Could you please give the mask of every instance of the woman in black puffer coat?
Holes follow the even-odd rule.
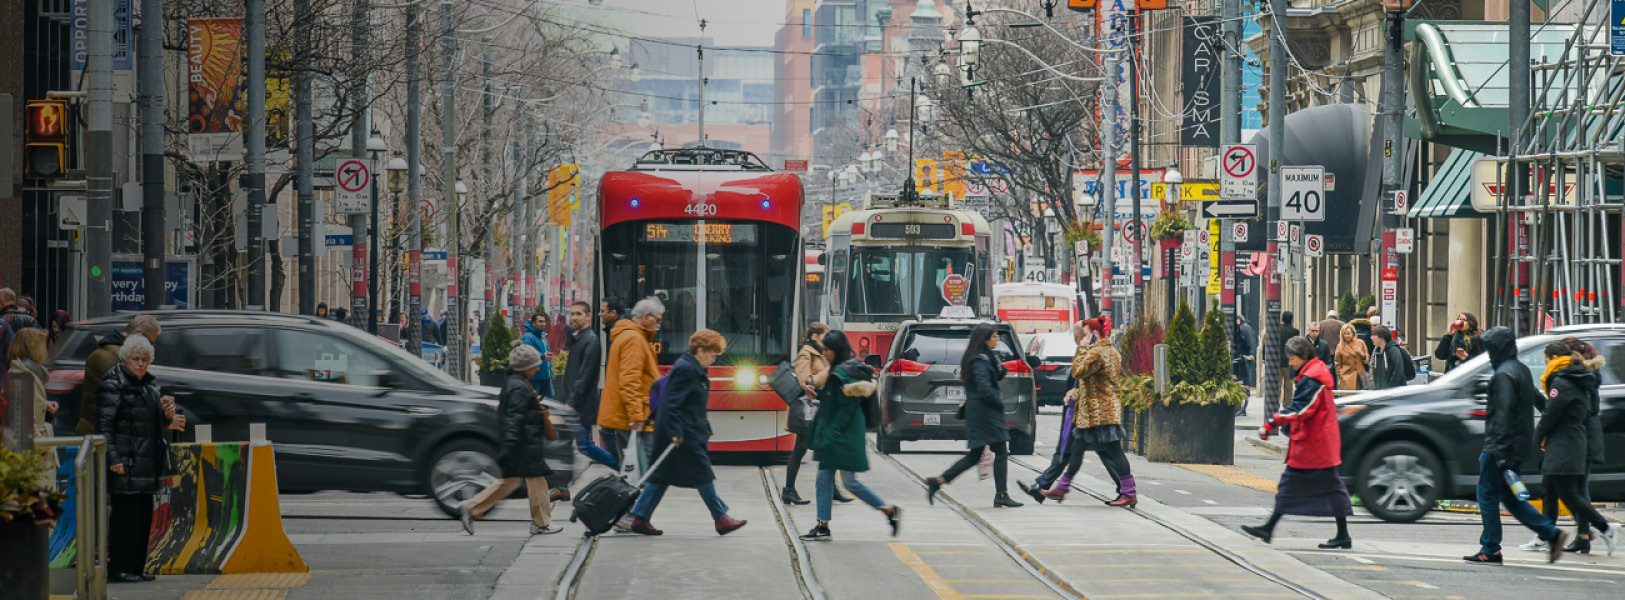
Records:
[[[120,363],[105,374],[99,387],[97,409],[98,431],[107,435],[108,486],[110,494],[109,535],[109,580],[116,582],[150,581],[156,577],[144,573],[155,495],[159,488],[159,479],[169,473],[167,431],[184,429],[185,417],[177,413],[173,398],[161,395],[153,377],[148,371],[154,355],[153,347],[146,337],[137,335],[126,337],[119,351]]]
[[[1544,353],[1549,365],[1541,379],[1545,393],[1544,406],[1537,404],[1543,413],[1535,428],[1535,438],[1544,452],[1541,467],[1549,505],[1560,499],[1569,509],[1577,522],[1587,522],[1597,530],[1606,544],[1608,556],[1613,556],[1619,537],[1619,525],[1609,523],[1594,509],[1580,489],[1589,468],[1590,454],[1588,444],[1587,420],[1591,413],[1590,402],[1591,390],[1597,387],[1598,375],[1580,361],[1574,361],[1575,354],[1567,343],[1559,340],[1548,345]]]
[[[512,494],[523,483],[526,487],[532,520],[530,535],[545,535],[559,533],[562,529],[551,524],[551,506],[546,477],[552,473],[546,461],[546,450],[549,413],[542,405],[531,379],[543,365],[542,355],[532,346],[518,345],[509,354],[508,378],[499,395],[498,406],[500,442],[497,461],[504,478],[495,482],[461,505],[459,518],[466,532],[472,535],[474,521],[495,507],[496,503]]]
[[[997,331],[992,325],[980,324],[972,330],[965,353],[961,361],[961,379],[965,386],[964,422],[966,427],[968,452],[939,476],[926,479],[928,500],[934,503],[934,496],[938,490],[978,462],[987,449],[994,455],[993,466],[996,493],[994,503],[995,507],[1019,507],[1023,505],[1009,497],[1006,486],[1007,475],[1009,432],[1005,417],[1005,408],[998,386],[1007,373],[992,352],[1000,340]]]

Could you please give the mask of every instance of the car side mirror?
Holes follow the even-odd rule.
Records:
[[[1483,397],[1488,395],[1491,375],[1486,374],[1476,377],[1472,385],[1472,390],[1475,395]]]
[[[869,354],[865,356],[863,363],[869,366],[877,369],[881,368],[883,364],[883,360],[881,356],[877,354]]]
[[[1029,355],[1025,359],[1026,364],[1030,367],[1035,369],[1039,367],[1041,363],[1041,361],[1038,357]]]

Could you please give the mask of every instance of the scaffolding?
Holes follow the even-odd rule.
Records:
[[[1625,116],[1619,109],[1625,97],[1625,59],[1608,53],[1609,3],[1603,0],[1578,0],[1585,4],[1573,22],[1573,31],[1559,56],[1532,56],[1530,117],[1513,136],[1497,170],[1497,195],[1491,291],[1495,309],[1493,323],[1517,323],[1518,334],[1545,331],[1555,326],[1621,321],[1622,311],[1621,233],[1625,212],[1625,154],[1622,150]],[[1508,187],[1520,192],[1516,197],[1505,191]]]

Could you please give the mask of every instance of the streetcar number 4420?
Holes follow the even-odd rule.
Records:
[[[718,210],[716,204],[702,203],[689,204],[685,209],[684,213],[698,217],[706,217],[718,214]]]

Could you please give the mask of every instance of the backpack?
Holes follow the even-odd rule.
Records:
[[[656,414],[670,378],[669,373],[660,377],[651,385],[649,397],[650,412],[651,416]]]
[[[1417,375],[1414,358],[1401,346],[1394,344],[1402,358],[1401,373],[1405,374],[1405,381],[1408,383],[1414,379]]]

